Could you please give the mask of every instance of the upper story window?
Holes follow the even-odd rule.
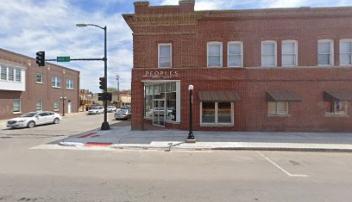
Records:
[[[8,80],[11,81],[15,81],[14,75],[15,69],[12,67],[8,67]]]
[[[172,66],[172,44],[170,43],[160,43],[162,44],[158,44],[158,67],[161,68],[171,68]]]
[[[0,80],[7,80],[7,67],[3,66],[1,66],[0,73],[1,73]]]
[[[243,43],[239,41],[233,41],[228,43],[228,67],[243,67]]]
[[[43,81],[43,73],[36,73],[35,78],[36,83],[41,83],[42,85]]]
[[[223,59],[222,55],[223,51],[223,47],[222,42],[208,42],[207,45],[207,67],[223,67]]]
[[[66,82],[66,88],[69,89],[73,89],[73,80],[67,79]]]
[[[298,64],[298,45],[297,41],[293,40],[284,40],[286,41],[282,41],[282,66],[287,67],[297,66]]]
[[[261,66],[266,67],[276,67],[277,65],[277,45],[276,41],[263,41],[261,44]]]
[[[0,69],[0,80],[13,81],[18,82],[22,82],[22,70],[19,68],[8,66],[6,66],[2,65]]]
[[[52,87],[56,88],[60,88],[61,86],[61,78],[57,77],[59,76],[55,76],[53,77],[52,78]]]
[[[342,39],[340,42],[340,65],[352,65],[352,39]]]
[[[330,66],[334,65],[334,44],[333,40],[319,40],[318,43],[318,65],[321,66]]]

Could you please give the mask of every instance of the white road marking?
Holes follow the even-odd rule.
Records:
[[[308,175],[302,174],[292,174],[283,168],[275,162],[268,157],[266,156],[262,153],[258,151],[257,152],[257,153],[271,164],[284,173],[288,176],[291,177],[309,177]]]

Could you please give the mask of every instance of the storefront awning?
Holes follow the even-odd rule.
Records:
[[[199,99],[202,101],[212,101],[216,102],[223,101],[230,101],[232,102],[241,100],[237,92],[233,91],[200,91],[199,94]]]
[[[277,102],[278,101],[295,102],[302,101],[302,98],[294,92],[290,91],[267,91],[266,93],[267,97],[267,101],[273,101]]]
[[[324,94],[324,100],[329,101],[352,101],[352,92],[350,91],[325,91]]]

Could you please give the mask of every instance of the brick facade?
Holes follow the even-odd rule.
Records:
[[[147,128],[151,121],[144,119],[144,81],[163,80],[175,80],[180,81],[181,110],[181,119],[179,123],[167,123],[166,128],[188,129],[188,84],[194,85],[193,123],[196,130],[274,131],[352,131],[352,106],[349,100],[347,116],[326,116],[326,102],[322,96],[325,91],[334,90],[352,92],[352,67],[340,65],[340,39],[352,39],[352,19],[352,8],[307,8],[285,9],[270,9],[231,11],[194,11],[194,1],[181,1],[179,6],[151,6],[146,2],[135,2],[135,14],[125,14],[124,18],[133,31],[134,59],[134,66],[132,72],[132,129],[139,129]],[[237,92],[241,100],[234,103],[234,125],[230,127],[201,127],[200,122],[200,108],[199,91],[218,91],[224,90]],[[289,115],[284,117],[276,117],[268,116],[268,107],[265,93],[270,90],[287,90],[295,92],[302,97],[302,102],[289,102]],[[326,67],[318,66],[317,44],[319,39],[330,39],[334,41],[334,65]],[[281,55],[282,57],[281,42],[285,40],[296,40],[298,45],[298,67],[282,67]],[[267,68],[261,66],[261,42],[268,40],[277,41],[277,67]],[[212,41],[223,42],[223,68],[207,68],[207,43]],[[243,68],[229,68],[227,62],[227,44],[231,41],[241,41],[243,45]],[[172,68],[166,69],[158,69],[158,47],[159,43],[172,43]],[[146,74],[154,70],[166,71],[161,74],[169,74],[171,70],[178,72],[171,79],[163,75],[151,76]]]
[[[78,112],[79,104],[79,82],[80,80],[79,71],[52,64],[47,63],[45,67],[41,67],[37,66],[35,59],[15,53],[0,48],[0,54],[1,64],[12,64],[16,66],[24,67],[26,72],[25,83],[26,88],[25,91],[18,91],[0,90],[0,119],[5,119],[15,117],[19,115],[12,112],[13,106],[13,99],[21,99],[21,114],[26,112],[35,111],[36,107],[36,103],[40,100],[42,101],[43,110],[47,110],[54,111],[53,106],[55,101],[59,103],[59,108],[58,113],[63,113],[63,104],[61,99],[59,98],[63,96],[67,98],[65,101],[65,111],[67,114],[69,101],[71,104],[71,112]],[[61,80],[61,88],[53,88],[51,82],[52,76],[58,76]],[[43,83],[36,83],[35,76],[38,72],[43,74]],[[66,89],[66,79],[69,79],[73,81],[73,89]]]

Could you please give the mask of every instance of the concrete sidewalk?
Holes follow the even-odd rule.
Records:
[[[156,131],[131,131],[129,126],[115,126],[109,131],[92,131],[67,138],[60,141],[53,142],[52,144],[58,144],[62,146],[87,147],[106,147],[118,149],[158,149],[169,150],[173,149],[192,150],[264,150],[315,151],[352,151],[352,133],[314,133],[292,132],[213,132],[195,131],[194,134],[197,140],[196,144],[190,144],[184,143],[188,133],[187,131],[172,130]]]

